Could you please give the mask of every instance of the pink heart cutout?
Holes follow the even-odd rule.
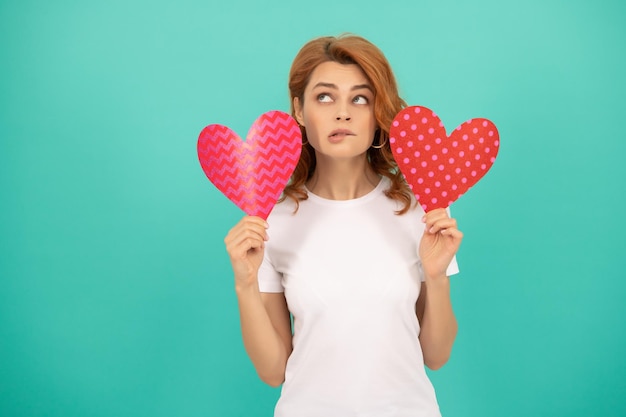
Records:
[[[202,169],[210,181],[227,197],[246,213],[266,219],[281,195],[299,159],[301,148],[301,132],[297,123],[289,114],[279,111],[271,111],[261,115],[253,124],[249,130],[245,142],[228,127],[217,124],[208,125],[200,133],[197,144],[197,152]]]
[[[482,118],[471,119],[460,125],[448,136],[442,122],[432,110],[421,106],[412,106],[404,109],[395,116],[390,129],[390,143],[393,154],[399,168],[423,209],[427,212],[437,208],[447,208],[485,175],[494,163],[499,149],[499,135],[495,125],[489,120]]]

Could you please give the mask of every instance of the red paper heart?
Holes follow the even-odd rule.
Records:
[[[499,135],[495,125],[487,119],[479,118],[468,120],[459,126],[448,136],[440,119],[432,110],[421,106],[412,106],[404,109],[396,115],[390,128],[390,143],[395,160],[417,199],[426,212],[439,208],[446,208],[455,201],[484,176],[494,163],[499,149]]]
[[[197,143],[197,151],[200,163],[205,174],[216,187],[248,215],[254,215],[266,219],[279,198],[299,159],[301,148],[301,134],[299,126],[290,115],[279,111],[270,111],[260,116],[251,127],[244,143],[238,135],[226,126],[214,124],[205,127],[200,134]]]

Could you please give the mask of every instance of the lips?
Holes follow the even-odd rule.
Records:
[[[347,129],[339,129],[332,131],[330,135],[329,136],[330,139],[336,139],[341,137],[350,136],[355,136],[354,132],[351,131]]]

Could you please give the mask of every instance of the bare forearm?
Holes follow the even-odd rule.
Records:
[[[437,369],[441,367],[448,361],[457,332],[457,322],[452,307],[450,295],[450,283],[448,277],[441,277],[436,279],[426,279],[426,285],[427,289],[426,294],[423,318],[421,324],[420,337],[425,363],[430,369]]]
[[[243,342],[246,350],[260,378],[269,385],[278,386],[283,382],[287,358],[289,354],[285,345],[279,334],[273,325],[260,293],[257,285],[236,285],[236,292],[238,301]]]

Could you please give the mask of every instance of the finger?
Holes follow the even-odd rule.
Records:
[[[246,217],[240,221],[237,225],[230,230],[224,240],[227,251],[231,257],[237,258],[244,257],[247,252],[252,248],[264,248],[264,241],[268,240],[268,236],[266,230],[267,223],[258,217],[254,218]]]
[[[255,230],[262,234],[265,234],[265,230],[269,229],[269,224],[261,218],[253,216],[246,216],[232,229],[235,233],[241,230],[249,230],[247,229]]]
[[[235,242],[231,242],[226,249],[231,259],[245,259],[247,256],[249,251],[256,249],[263,249],[265,245],[264,241],[261,239],[253,237],[247,237]]]
[[[441,231],[441,235],[442,234],[453,239],[454,240],[458,240],[458,241],[462,240],[464,235],[461,231],[456,228],[447,228],[449,229],[444,229]]]
[[[247,237],[245,236],[255,235],[263,240],[267,240],[268,236],[267,229],[257,224],[245,224],[232,230],[231,236],[233,240],[240,240],[242,236]]]
[[[269,224],[263,219],[257,216],[245,216],[241,221],[241,223],[252,224],[260,225],[266,229],[269,227]]]
[[[427,220],[445,217],[449,217],[448,214],[447,210],[443,208],[437,208],[426,213],[423,217],[423,219],[427,219]]]
[[[441,208],[430,211],[423,216],[422,220],[426,225],[428,230],[436,221],[443,219],[449,218],[449,216],[446,210],[442,208]]]
[[[263,228],[261,232],[252,228],[247,228],[245,229],[241,229],[234,231],[232,235],[228,236],[225,240],[226,248],[229,252],[237,250],[237,249],[246,251],[254,247],[261,247],[267,238]]]
[[[437,220],[431,224],[426,226],[426,230],[430,233],[438,233],[439,231],[451,228],[457,228],[457,221],[453,218],[443,218]]]
[[[225,239],[230,241],[235,240],[240,236],[248,231],[252,231],[256,233],[260,236],[265,239],[267,238],[267,233],[266,231],[269,226],[264,220],[258,217],[246,216],[230,230]]]

